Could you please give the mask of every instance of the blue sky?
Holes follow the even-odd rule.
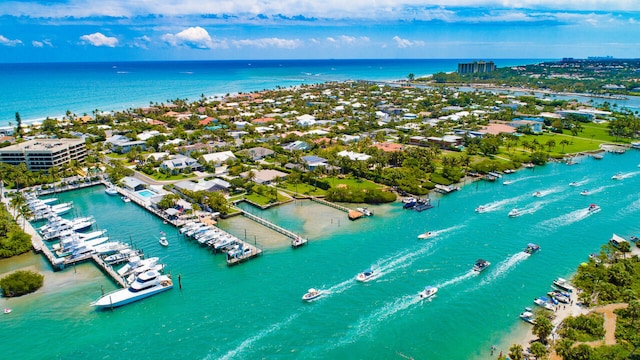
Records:
[[[321,0],[20,0],[10,1],[0,0],[0,62],[99,61],[130,60],[215,60],[240,59],[415,58],[548,58],[600,56],[608,55],[625,58],[640,58],[640,0]]]

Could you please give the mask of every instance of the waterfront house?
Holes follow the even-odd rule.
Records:
[[[201,170],[202,166],[194,159],[190,157],[182,155],[175,155],[171,158],[163,161],[160,166],[163,170],[169,171],[173,174],[175,174],[186,171]]]
[[[174,188],[182,193],[185,189],[186,190],[194,192],[201,191],[212,192],[219,191],[228,192],[231,187],[230,183],[224,180],[217,178],[212,178],[214,179],[206,180],[202,179],[196,182],[188,180],[181,181],[174,184]]]
[[[123,186],[122,187],[126,189],[134,192],[139,191],[144,189],[149,185],[136,178],[126,176],[128,177],[124,177],[119,183]]]
[[[252,172],[253,174],[252,181],[258,184],[265,185],[270,185],[274,180],[279,179],[285,179],[288,174],[277,170],[267,169],[261,170],[253,170]],[[248,171],[240,174],[240,177],[247,178],[252,171]]]

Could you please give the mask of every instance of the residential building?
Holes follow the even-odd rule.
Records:
[[[173,158],[163,161],[160,166],[162,169],[170,171],[172,173],[177,173],[181,172],[185,170],[201,170],[202,166],[193,158],[182,155],[175,155]]]
[[[230,151],[222,151],[224,152],[219,152],[206,154],[202,155],[202,158],[208,163],[212,163],[216,166],[219,166],[223,164],[228,160],[230,159],[235,160],[236,156]]]
[[[68,163],[72,160],[83,161],[87,154],[85,143],[83,139],[36,139],[29,141],[13,145],[0,149],[0,162],[14,165],[25,163],[28,169],[33,171],[46,169]]]
[[[113,151],[119,153],[127,153],[136,147],[140,147],[144,151],[146,148],[146,142],[141,140],[133,141],[123,135],[115,135],[105,140],[105,145],[110,146]]]
[[[274,151],[266,148],[260,147],[253,147],[255,148],[245,149],[237,152],[238,155],[244,156],[249,158],[254,161],[260,160],[268,156],[274,155]]]
[[[459,74],[482,73],[486,73],[491,72],[496,70],[496,65],[491,61],[487,62],[483,61],[476,61],[469,63],[459,63],[457,73]]]

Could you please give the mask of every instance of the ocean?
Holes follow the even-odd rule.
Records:
[[[151,103],[166,103],[178,98],[194,101],[203,96],[222,96],[229,94],[332,81],[355,80],[393,80],[406,79],[410,72],[418,77],[439,72],[457,71],[457,63],[472,61],[463,59],[397,59],[375,60],[258,60],[236,61],[169,61],[135,62],[49,63],[22,63],[0,64],[0,78],[5,86],[0,87],[0,126],[16,125],[14,113],[18,112],[25,123],[39,121],[47,117],[61,119],[68,111],[79,116],[86,114],[91,115],[96,111],[117,111],[147,106]],[[535,63],[543,61],[539,59],[495,59],[495,64],[500,67]]]
[[[99,228],[107,229],[112,239],[131,241],[149,256],[158,256],[175,279],[179,274],[184,286],[115,310],[97,311],[88,305],[105,292],[117,287],[90,262],[54,274],[41,256],[29,254],[0,262],[0,275],[16,268],[36,268],[45,274],[45,287],[30,296],[0,300],[0,307],[12,307],[13,313],[0,316],[1,339],[0,352],[4,358],[37,359],[109,359],[114,357],[196,359],[366,359],[412,358],[419,359],[488,359],[490,347],[495,344],[503,353],[529,326],[517,317],[537,297],[545,294],[556,277],[570,277],[577,267],[611,238],[613,232],[627,238],[639,232],[640,194],[640,151],[630,150],[624,155],[606,154],[603,160],[580,156],[574,166],[558,163],[519,171],[493,183],[482,181],[465,184],[460,191],[444,196],[431,196],[435,208],[421,212],[402,209],[402,202],[372,207],[376,215],[353,222],[341,211],[309,201],[298,201],[263,211],[244,205],[245,209],[311,239],[308,246],[294,250],[286,239],[242,217],[219,221],[220,227],[265,249],[262,256],[229,269],[222,255],[215,255],[134,204],[106,195],[102,186],[58,194],[62,201],[73,201],[77,215],[94,215]],[[309,304],[300,300],[309,287],[328,291],[327,295]],[[358,283],[354,276],[368,268],[376,269],[382,276],[367,283]],[[426,286],[439,286],[439,292],[429,300],[419,300],[417,294]],[[492,262],[488,269],[475,276],[470,270],[479,257]],[[529,242],[541,245],[541,250],[530,257],[521,252]],[[161,231],[166,233],[170,243],[165,249],[157,243]],[[436,232],[436,237],[421,241],[416,236],[426,231]],[[590,215],[586,210],[591,203],[601,206],[601,211]],[[524,214],[510,219],[506,213],[516,207]],[[474,209],[482,204],[489,211],[477,214]],[[621,172],[623,180],[611,180],[611,176]],[[591,190],[588,196],[579,195],[583,189]],[[508,187],[501,182],[506,179],[513,181]],[[581,185],[568,186],[574,180]],[[544,196],[531,196],[538,191]]]

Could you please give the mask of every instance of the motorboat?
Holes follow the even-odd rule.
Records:
[[[566,279],[562,278],[557,278],[557,279],[553,281],[553,285],[556,287],[569,293],[573,293],[574,289]]]
[[[436,294],[439,288],[431,286],[427,286],[423,291],[419,292],[418,296],[422,299],[426,299]]]
[[[569,293],[565,293],[560,290],[556,289],[547,293],[547,295],[548,295],[559,302],[566,304],[570,303],[571,301],[570,295]]]
[[[112,308],[128,304],[151,296],[171,289],[173,285],[172,281],[169,276],[161,274],[154,270],[150,270],[138,275],[133,283],[128,288],[122,289],[106,294],[90,305],[99,308]]]
[[[367,208],[365,207],[358,207],[356,210],[360,212],[365,216],[372,216],[373,214],[373,212]]]
[[[133,256],[129,258],[129,262],[122,267],[123,268],[118,269],[117,273],[122,276],[125,276],[131,273],[136,268],[146,265],[154,265],[159,259],[158,257],[154,257],[147,259],[141,259],[140,256]]]
[[[478,259],[475,263],[472,269],[475,272],[479,273],[485,270],[490,264],[491,263],[487,261],[482,259]]]
[[[321,290],[313,289],[315,288],[310,288],[307,292],[307,293],[303,295],[302,300],[309,302],[310,302],[319,298],[320,297],[325,294],[325,292]]]
[[[127,196],[122,196],[121,199],[123,202],[127,203],[131,202],[131,199]]]
[[[115,265],[123,262],[128,260],[131,257],[139,255],[138,251],[128,248],[119,251],[118,253],[106,256],[103,260],[108,264],[111,265]]]
[[[542,193],[539,191],[537,191],[533,193],[533,196],[536,197],[542,197]]]
[[[575,181],[574,181],[570,183],[569,186],[579,186],[579,183]]]
[[[8,314],[12,312],[12,309],[8,308],[4,308],[4,314]]]
[[[479,213],[483,213],[487,211],[487,207],[482,205],[479,206],[475,208],[475,212]]]
[[[161,236],[159,240],[160,245],[164,246],[165,247],[169,245],[168,241],[166,237],[167,236]]]
[[[516,217],[521,215],[522,214],[519,210],[515,209],[512,209],[508,214],[509,217]]]
[[[582,191],[581,191],[580,195],[585,196],[589,195],[590,193],[591,192],[587,189],[586,189]]]
[[[434,207],[431,203],[430,199],[418,199],[413,209],[419,212],[429,209],[433,208]]]
[[[356,277],[356,280],[362,282],[367,282],[377,277],[379,274],[371,269],[368,269],[363,272],[359,273]]]
[[[528,254],[532,254],[540,250],[540,246],[536,244],[530,243],[529,243],[525,249],[522,251]]]
[[[121,250],[128,248],[128,245],[120,242],[114,241],[116,242],[108,242],[95,246],[95,252],[101,255],[108,255],[116,253],[120,251]]]
[[[415,201],[417,200],[413,197],[407,197],[402,200],[402,202],[406,204],[407,203],[417,202]]]
[[[294,248],[297,248],[306,244],[307,242],[307,240],[300,237],[297,237],[292,240],[292,244],[290,245]]]
[[[595,204],[590,204],[587,210],[588,210],[589,213],[595,213],[600,211],[601,210],[600,206],[599,206]]]
[[[522,312],[519,316],[522,320],[534,325],[536,324],[535,317],[535,316],[531,310],[532,309],[526,308],[524,312]]]
[[[622,180],[624,178],[622,174],[620,173],[618,173],[613,176],[612,177],[613,180]]]
[[[417,204],[417,200],[414,198],[409,198],[412,200],[408,202],[404,202],[403,207],[405,209],[409,209],[413,208]]]
[[[551,311],[555,311],[555,309],[553,305],[548,298],[544,297],[534,298],[534,304],[538,305],[539,306]]]
[[[418,234],[418,239],[427,239],[435,236],[436,234],[437,233],[432,231],[428,231],[419,235]]]
[[[106,194],[112,196],[118,195],[118,193],[117,189],[113,186],[110,186],[106,188],[105,191]]]
[[[513,183],[513,181],[511,180],[505,180],[503,183],[503,185],[509,185]]]

